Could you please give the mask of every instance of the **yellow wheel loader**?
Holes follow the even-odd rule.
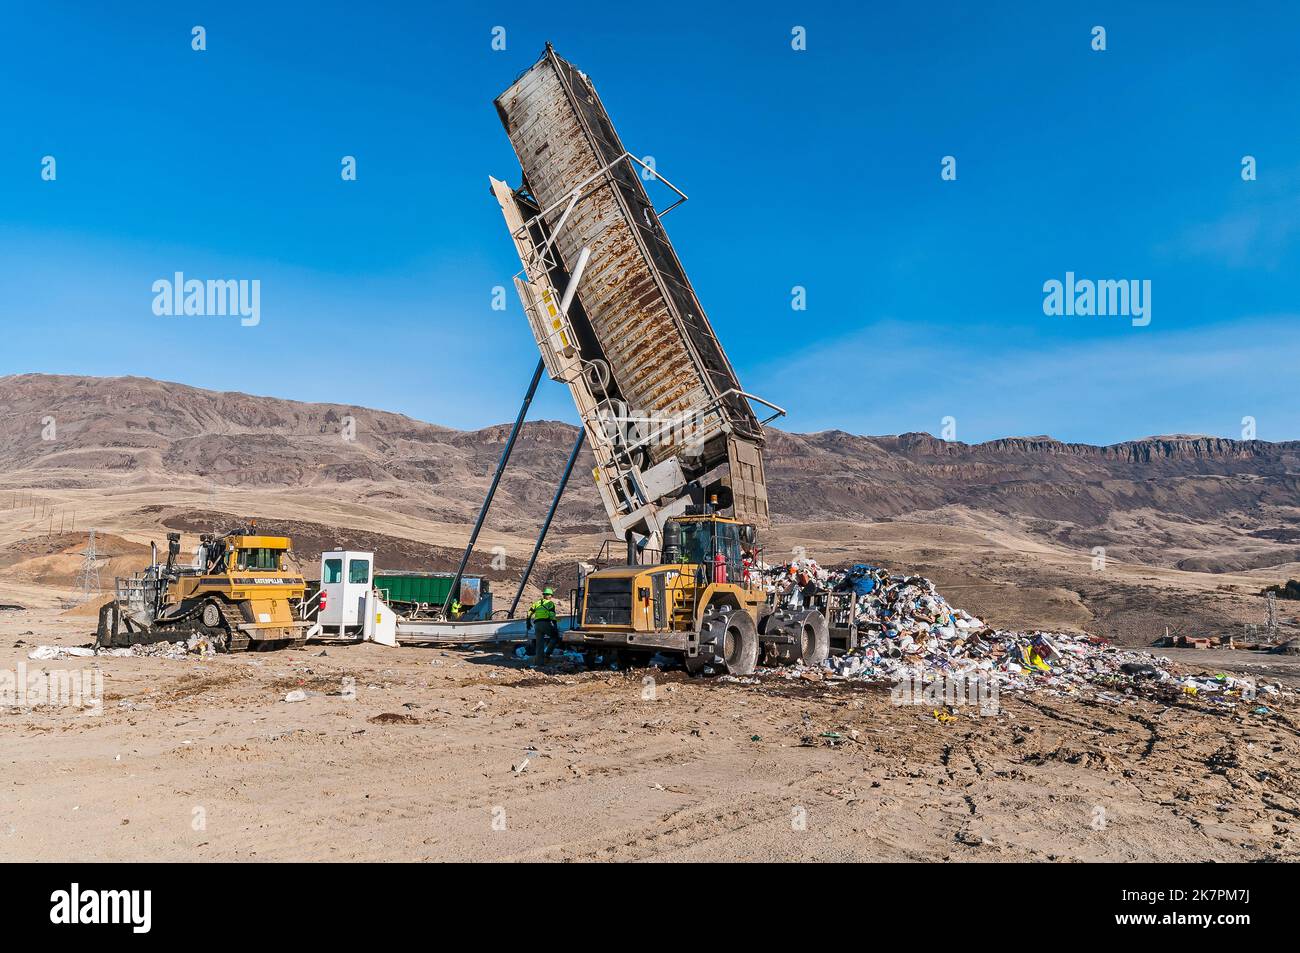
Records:
[[[307,588],[301,572],[290,567],[291,540],[287,537],[258,535],[255,528],[221,535],[203,534],[192,566],[179,566],[180,533],[169,533],[167,562],[161,566],[155,557],[148,569],[129,578],[117,578],[115,598],[101,609],[96,643],[108,648],[203,637],[219,652],[277,648],[303,643],[310,624],[297,616]]]
[[[597,570],[587,575],[578,595],[576,626],[564,634],[564,642],[592,660],[599,655],[628,662],[660,652],[681,655],[688,671],[695,675],[709,666],[736,675],[750,675],[759,663],[819,665],[829,654],[829,629],[823,616],[816,608],[774,609],[768,605],[767,593],[750,574],[750,555],[755,552],[755,527],[715,513],[710,505],[689,506],[686,515],[669,519],[664,526],[664,548],[660,560],[651,565],[630,564]]]

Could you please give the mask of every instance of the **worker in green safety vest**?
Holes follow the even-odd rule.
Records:
[[[463,613],[463,608],[461,604],[458,600],[452,600],[449,611],[451,620],[459,620]]]
[[[557,620],[558,614],[556,605],[553,598],[554,592],[553,588],[547,586],[543,591],[542,598],[534,602],[530,607],[527,614],[527,627],[534,631],[532,650],[534,661],[539,661],[543,658],[549,658],[556,646],[560,644]]]

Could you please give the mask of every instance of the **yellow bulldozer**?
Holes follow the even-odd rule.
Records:
[[[299,618],[299,610],[307,589],[302,573],[290,565],[291,538],[258,534],[255,525],[247,529],[223,534],[202,534],[192,565],[180,566],[180,533],[168,533],[168,560],[160,565],[155,552],[148,570],[115,581],[115,597],[100,610],[97,644],[108,648],[203,637],[218,652],[279,648],[303,643],[311,623]]]
[[[662,555],[654,564],[613,566],[588,573],[577,598],[578,612],[574,627],[565,633],[564,642],[589,657],[613,657],[628,663],[660,652],[680,655],[688,671],[696,675],[709,666],[737,675],[750,675],[759,663],[819,665],[829,654],[829,626],[820,611],[811,607],[788,609],[769,606],[767,593],[752,571],[757,558],[755,527],[716,513],[709,503],[688,507],[686,515],[670,518],[664,526]]]

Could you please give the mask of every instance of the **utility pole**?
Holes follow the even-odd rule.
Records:
[[[84,560],[79,574],[78,583],[81,596],[80,601],[84,603],[101,592],[95,531],[92,527],[89,533],[87,548],[83,552]]]

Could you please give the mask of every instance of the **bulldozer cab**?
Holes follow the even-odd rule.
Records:
[[[282,572],[288,569],[288,554],[291,548],[291,540],[287,537],[240,535],[231,535],[223,537],[204,537],[201,542],[204,549],[205,572],[210,575],[226,574],[236,572]]]
[[[237,537],[231,542],[235,555],[235,568],[239,571],[252,571],[279,572],[286,568],[289,539],[281,537]]]

